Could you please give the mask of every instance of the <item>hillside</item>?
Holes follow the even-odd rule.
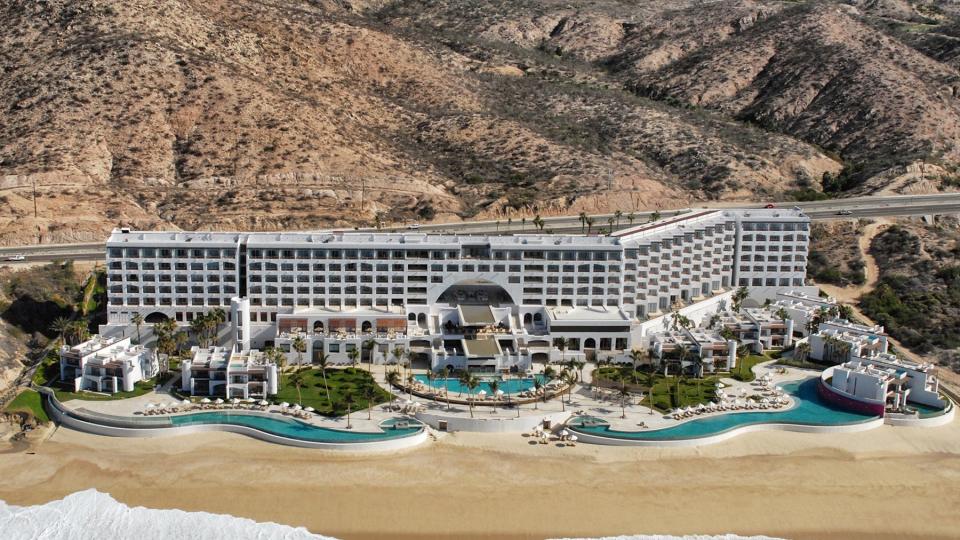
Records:
[[[149,0],[133,3],[110,0],[11,0],[1,5],[0,97],[6,105],[0,116],[0,244],[100,239],[113,226],[232,229],[313,228],[370,224],[378,213],[387,221],[470,218],[478,216],[669,207],[705,200],[788,199],[801,191],[821,191],[824,172],[841,179],[838,190],[899,189],[915,161],[924,163],[917,190],[956,185],[960,123],[957,26],[960,15],[950,2],[864,1],[840,2],[702,1],[408,0],[380,1],[292,0],[270,3],[249,1]]]

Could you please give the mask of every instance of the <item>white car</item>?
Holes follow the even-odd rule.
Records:
[[[412,223],[414,224],[409,224],[407,227],[407,229],[418,229],[422,226],[418,223]]]
[[[22,254],[15,254],[7,258],[8,261],[24,261],[26,257]]]
[[[852,215],[852,213],[850,210],[844,209],[837,212],[837,215]]]

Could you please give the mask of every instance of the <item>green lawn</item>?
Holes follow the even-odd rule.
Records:
[[[48,385],[59,377],[59,356],[57,352],[52,351],[42,360],[40,365],[37,369],[32,379],[33,384],[40,386],[44,386]]]
[[[737,365],[731,373],[731,377],[737,380],[748,382],[755,380],[755,375],[752,368],[759,363],[769,361],[773,359],[769,356],[763,355],[749,355],[738,359]]]
[[[5,412],[29,412],[40,422],[46,423],[50,420],[42,405],[42,397],[38,392],[29,389],[22,392],[6,407]]]
[[[373,404],[377,404],[389,401],[392,395],[377,385],[366,370],[353,368],[337,369],[328,368],[326,374],[332,405],[327,399],[320,369],[307,369],[303,371],[304,383],[300,389],[302,400],[298,399],[297,388],[289,382],[292,372],[284,372],[281,385],[275,400],[315,407],[318,413],[328,416],[343,416],[348,408],[343,401],[344,394],[349,390],[353,394],[354,402],[350,410],[355,411],[367,408],[368,404],[365,394],[366,388],[373,388],[374,392]]]
[[[598,374],[608,379],[616,372],[628,378],[628,383],[639,385],[645,396],[642,404],[649,406],[651,392],[654,408],[664,412],[673,408],[706,403],[713,400],[715,396],[714,388],[720,377],[716,376],[708,376],[702,379],[684,377],[679,379],[678,389],[678,378],[674,376],[665,377],[661,374],[653,374],[643,371],[634,372],[631,366],[619,367],[605,366],[597,370],[594,374],[595,380]],[[652,383],[652,393],[650,390]]]

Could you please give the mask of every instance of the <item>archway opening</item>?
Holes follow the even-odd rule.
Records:
[[[363,333],[367,333],[371,332],[372,328],[372,323],[369,321],[363,321],[361,324],[361,332]]]
[[[315,321],[313,325],[313,332],[316,333],[323,333],[324,331],[324,323],[321,321]]]
[[[170,318],[166,314],[159,312],[152,312],[144,318],[144,322],[152,324],[164,322]]]

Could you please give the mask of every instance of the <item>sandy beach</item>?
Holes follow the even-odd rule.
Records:
[[[773,432],[748,434],[720,444],[696,449],[647,449],[579,445],[574,448],[533,445],[519,435],[452,434],[414,450],[392,455],[345,455],[273,445],[236,435],[215,433],[156,439],[105,438],[60,428],[32,448],[33,454],[12,451],[0,455],[0,499],[19,505],[43,503],[91,486],[129,505],[215,512],[298,526],[348,540],[385,537],[480,538],[534,538],[649,533],[714,533],[767,534],[789,538],[956,538],[960,533],[960,488],[960,422],[932,429],[886,427],[864,433],[824,435]]]

